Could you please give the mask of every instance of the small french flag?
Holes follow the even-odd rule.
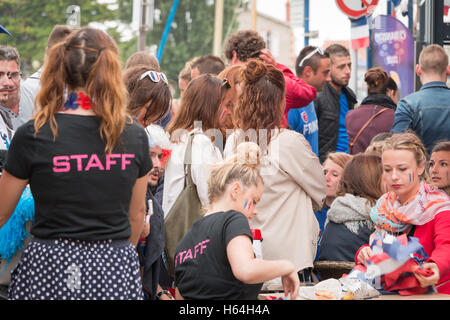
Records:
[[[351,45],[352,49],[354,49],[367,48],[370,44],[369,31],[369,27],[368,25],[366,16],[356,19],[351,19]]]
[[[158,73],[156,72],[151,72],[150,71],[149,76],[153,82],[158,82],[160,81],[160,77]]]
[[[444,3],[444,16],[447,16],[450,8],[450,0],[445,0]]]

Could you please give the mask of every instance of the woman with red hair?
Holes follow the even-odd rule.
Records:
[[[297,272],[310,271],[315,257],[319,232],[319,225],[315,217],[313,208],[317,209],[321,207],[326,194],[326,185],[322,166],[304,136],[295,131],[282,128],[282,118],[285,106],[285,80],[282,72],[278,70],[273,66],[254,59],[246,63],[241,73],[239,104],[233,111],[233,119],[237,130],[228,137],[224,152],[225,156],[232,153],[239,144],[249,139],[253,142],[257,142],[262,150],[261,169],[261,175],[266,187],[258,205],[258,214],[250,223],[252,228],[261,230],[264,240],[262,244],[262,258],[271,260],[286,259],[291,260]]]

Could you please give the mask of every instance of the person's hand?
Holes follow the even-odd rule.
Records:
[[[421,266],[420,268],[418,265],[414,272],[415,277],[416,277],[420,284],[423,288],[437,284],[440,278],[440,275],[438,266],[434,263],[426,263]],[[427,274],[431,274],[428,277]]]
[[[296,300],[297,297],[300,284],[299,278],[297,272],[292,272],[287,275],[281,277],[284,290],[284,293],[285,297],[290,296],[290,300]]]
[[[362,248],[359,253],[357,257],[357,262],[366,266],[367,262],[372,255],[372,251],[370,247],[368,246],[363,248]]]
[[[163,300],[167,301],[171,300],[175,300],[170,293],[165,293],[165,292],[161,294],[160,293],[159,300]]]
[[[271,65],[276,66],[276,61],[269,50],[267,49],[263,49],[259,51],[261,52],[260,53],[259,58],[265,62],[266,63]]]
[[[150,228],[149,215],[146,215],[144,222],[144,223],[140,236],[140,238],[147,238],[150,233]]]

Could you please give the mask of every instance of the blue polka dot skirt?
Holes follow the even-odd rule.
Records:
[[[9,299],[16,300],[143,300],[142,284],[139,271],[139,262],[136,250],[129,241],[110,240],[102,241],[56,240],[49,240],[33,239],[25,249],[18,265],[11,274],[11,283],[9,287]]]

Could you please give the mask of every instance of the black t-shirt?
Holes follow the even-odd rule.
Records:
[[[246,235],[252,240],[252,235],[247,218],[242,213],[232,210],[225,212],[218,212],[201,218],[195,222],[190,230],[178,244],[175,256],[175,284],[184,298],[200,300],[207,299],[246,300],[255,300],[263,284],[246,284],[235,278],[228,260],[226,249],[229,242],[234,238],[241,235]]]
[[[35,237],[47,239],[69,238],[89,241],[113,239],[113,240],[128,239],[132,233],[129,221],[129,208],[133,187],[137,178],[144,176],[152,167],[149,151],[148,139],[144,129],[135,122],[126,125],[121,135],[120,141],[110,155],[105,155],[105,144],[100,137],[99,120],[94,116],[87,116],[63,114],[55,114],[58,127],[57,136],[55,140],[47,122],[34,138],[34,120],[30,121],[18,128],[11,143],[5,167],[7,172],[20,179],[28,179],[35,202],[35,219],[31,231]]]

